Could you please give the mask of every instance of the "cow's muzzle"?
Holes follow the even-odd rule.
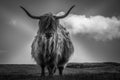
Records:
[[[45,33],[45,37],[48,39],[50,39],[52,37],[52,33]]]

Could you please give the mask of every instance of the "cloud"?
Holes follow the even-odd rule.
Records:
[[[120,36],[120,20],[116,17],[115,16],[111,17],[105,17],[100,15],[87,17],[84,15],[80,15],[70,14],[69,16],[65,18],[60,20],[60,23],[67,28],[68,28],[69,31],[73,34],[81,34],[89,36],[97,40],[103,40],[103,41],[107,40],[111,40],[115,38],[119,38]],[[63,13],[65,12],[61,12],[57,14],[57,16],[65,14]]]

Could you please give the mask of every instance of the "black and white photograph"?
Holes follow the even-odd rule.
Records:
[[[0,0],[0,80],[120,80],[120,0]]]

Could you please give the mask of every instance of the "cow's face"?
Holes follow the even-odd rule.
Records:
[[[53,34],[57,31],[57,27],[59,24],[58,19],[56,19],[55,15],[54,17],[52,13],[47,13],[49,14],[46,14],[40,17],[39,25],[39,29],[40,33],[44,34],[48,40],[51,36],[52,37]]]

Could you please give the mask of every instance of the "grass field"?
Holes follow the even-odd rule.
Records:
[[[25,66],[25,64],[21,65],[16,64],[12,65],[14,64],[1,64],[0,67],[0,80],[120,80],[120,64],[116,63],[108,62],[104,63],[78,63],[80,64],[76,63],[70,63],[68,64],[66,69],[64,70],[64,74],[63,76],[59,76],[57,71],[53,77],[48,76],[46,77],[40,77],[40,70],[39,66],[35,65],[30,65],[26,64]],[[48,75],[47,70],[46,71],[46,75]]]

